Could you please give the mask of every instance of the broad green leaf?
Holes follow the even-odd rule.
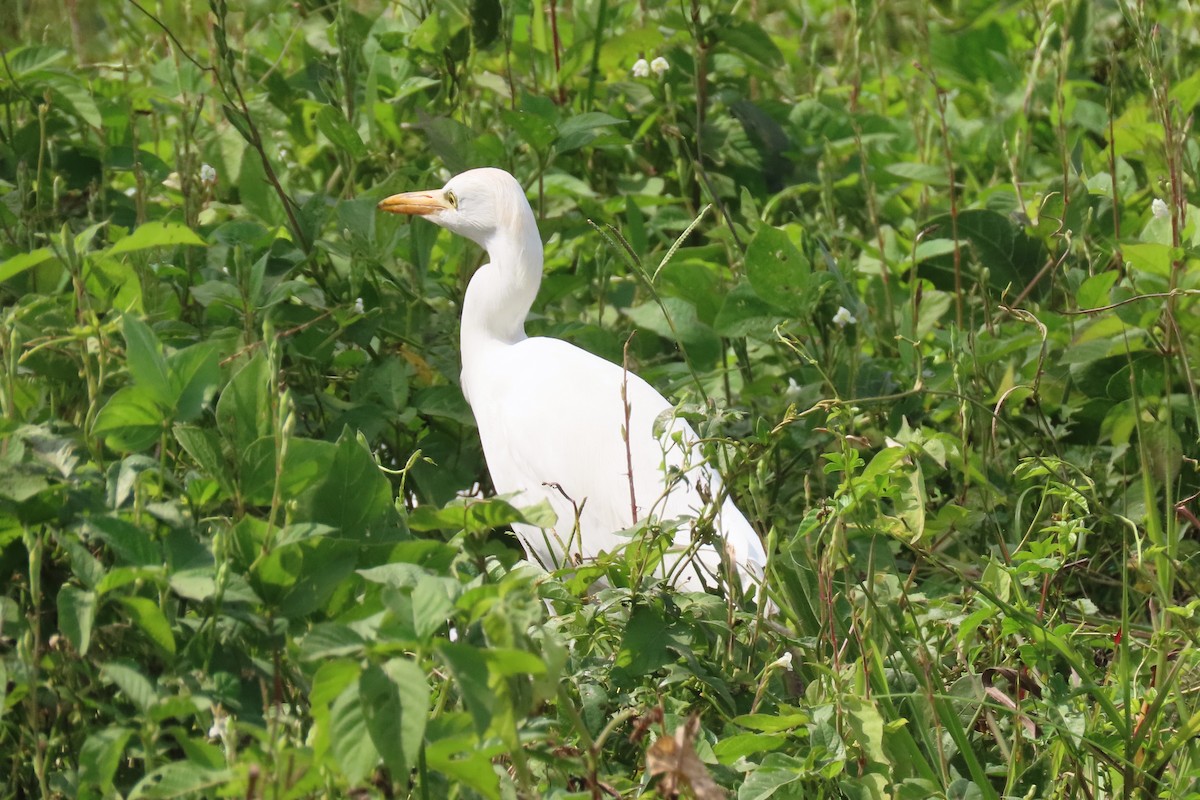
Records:
[[[778,309],[757,295],[749,283],[740,283],[726,294],[713,325],[716,335],[728,338],[739,338],[745,336],[754,336],[760,338],[772,337],[772,331],[786,318]]]
[[[497,773],[493,760],[504,755],[506,748],[502,743],[493,744],[489,747],[481,747],[475,735],[469,733],[433,738],[426,747],[426,755],[429,767],[469,787],[489,800],[499,800],[502,796]],[[436,721],[445,720],[450,714],[443,714]]]
[[[18,77],[25,77],[43,70],[68,57],[68,51],[64,49],[42,45],[23,45],[10,50],[6,57],[11,71]]]
[[[216,592],[216,582],[211,568],[193,568],[195,569],[180,570],[170,573],[169,584],[172,590],[181,597],[196,601],[205,601],[213,597]],[[225,603],[229,603],[231,598],[227,590],[224,599]]]
[[[172,353],[167,359],[173,397],[173,408],[175,420],[179,422],[190,422],[199,416],[214,394],[220,380],[219,354],[215,345],[210,343],[199,343]]]
[[[520,139],[536,152],[544,152],[554,141],[558,134],[553,124],[541,116],[526,111],[505,109],[501,111],[501,117],[507,127],[517,134]]]
[[[157,567],[163,563],[163,555],[161,549],[154,541],[151,532],[117,516],[99,514],[89,517],[84,528],[89,538],[97,538],[103,541],[117,557],[119,563],[135,566]]]
[[[949,183],[949,177],[946,169],[932,164],[919,162],[895,162],[884,167],[886,172],[902,179],[936,187],[947,187]]]
[[[93,128],[100,128],[103,121],[98,107],[90,92],[76,75],[56,75],[44,77],[45,82],[49,88],[52,100],[57,106],[68,108],[85,123]]]
[[[774,733],[792,730],[808,724],[812,721],[810,715],[797,713],[779,715],[773,714],[748,714],[734,718],[733,723],[741,727],[754,731],[765,733]]]
[[[737,796],[738,800],[765,800],[772,797],[782,788],[790,784],[804,780],[810,776],[811,771],[804,763],[793,757],[773,752],[767,756],[758,768],[749,773],[739,788]]]
[[[152,684],[140,671],[125,663],[111,662],[102,666],[100,674],[116,685],[126,700],[130,701],[143,712],[148,712],[157,701],[157,692]]]
[[[222,392],[216,406],[217,427],[236,453],[241,454],[257,439],[271,434],[272,407],[275,402],[274,383],[266,359],[261,353],[257,353],[237,371]]]
[[[568,118],[558,125],[558,137],[555,143],[555,150],[560,153],[565,153],[586,145],[593,141],[604,129],[623,124],[626,121],[600,112],[586,112]]]
[[[756,21],[727,19],[724,24],[718,25],[713,29],[717,39],[728,47],[771,69],[777,68],[783,64],[783,55],[770,36]]]
[[[228,783],[233,777],[233,772],[228,769],[215,769],[188,761],[179,761],[166,764],[154,770],[138,782],[129,796],[129,800],[140,800],[140,798],[174,798],[193,797],[207,789],[214,789]]]
[[[303,660],[314,661],[345,656],[361,657],[367,644],[363,637],[351,627],[338,623],[319,623],[302,639],[300,649],[300,656]]]
[[[440,509],[423,506],[414,509],[409,519],[409,527],[418,531],[444,530],[449,531],[463,530],[480,533],[523,522],[541,526],[554,523],[548,505],[541,505],[520,511],[503,498],[494,497],[480,500],[474,498],[457,500]]]
[[[1121,251],[1127,262],[1132,268],[1146,272],[1153,275],[1164,277],[1169,276],[1175,259],[1181,257],[1182,253],[1169,245],[1152,242],[1132,242],[1121,245]]]
[[[179,223],[165,222],[148,222],[139,226],[131,233],[114,244],[108,252],[113,255],[158,247],[169,247],[181,245],[207,246],[205,242],[191,229]]]
[[[741,758],[754,756],[780,749],[787,744],[788,737],[783,735],[745,733],[724,737],[713,745],[713,750],[720,763],[728,765],[732,764]]]
[[[747,277],[758,296],[768,303],[799,317],[806,315],[811,310],[812,299],[808,290],[812,269],[808,260],[792,243],[786,232],[778,228],[763,225],[757,232],[747,248],[745,260]]]
[[[1031,238],[1008,217],[988,209],[966,209],[957,214],[957,232],[959,241],[970,244],[970,256],[977,258],[978,264],[988,269],[992,285],[1000,290],[1010,286],[1024,287],[1044,265],[1043,246],[1036,240]],[[942,215],[931,220],[925,225],[931,236],[952,240],[956,225],[949,215]]]
[[[158,404],[165,409],[169,409],[173,406],[176,393],[172,385],[171,371],[158,338],[146,324],[132,315],[127,314],[122,317],[122,329],[126,344],[126,363],[136,385],[143,389]]]
[[[94,592],[83,590],[70,584],[63,584],[58,593],[57,604],[59,628],[67,638],[80,656],[86,656],[90,646],[92,631],[96,613],[97,599]]]
[[[106,727],[90,733],[84,743],[79,754],[79,780],[82,785],[99,787],[105,793],[112,788],[114,778],[127,744],[134,733],[132,729],[121,727]]]
[[[346,781],[353,785],[361,783],[380,761],[380,754],[374,744],[367,721],[367,711],[359,684],[355,683],[342,692],[330,709],[330,749]]]
[[[444,627],[447,620],[454,614],[454,601],[448,589],[460,586],[456,581],[426,575],[421,578],[412,591],[412,607],[414,627],[418,636],[425,640]]]
[[[318,543],[314,548],[288,548],[304,551],[304,558],[298,581],[282,596],[277,608],[281,615],[291,619],[303,618],[321,609],[344,580],[353,573],[356,562],[356,555],[343,549],[339,551],[334,549],[335,543]]]
[[[289,440],[282,467],[277,471],[277,443],[273,437],[264,437],[254,442],[239,455],[239,488],[246,502],[256,505],[269,505],[272,500],[278,472],[280,499],[293,500],[330,477],[339,447],[333,443],[296,437]],[[321,513],[333,517],[340,517],[342,512],[339,507],[319,509]],[[357,512],[346,511],[351,517]]]
[[[390,660],[383,668],[371,664],[360,678],[360,691],[368,730],[375,746],[393,775],[404,775],[416,761],[424,732],[428,709],[429,691],[424,672],[411,661],[397,658]]]
[[[0,281],[7,280],[56,257],[50,248],[43,247],[32,251],[15,255],[0,263]]]
[[[139,385],[124,387],[114,394],[97,415],[92,430],[93,434],[104,437],[109,447],[122,452],[135,452],[147,449],[158,442],[168,423],[163,412],[149,391]]]
[[[316,118],[318,129],[328,138],[335,148],[347,154],[354,160],[362,160],[367,157],[368,152],[359,135],[346,119],[341,110],[325,104],[318,112]]]
[[[175,641],[170,625],[162,611],[154,601],[140,597],[122,597],[117,600],[127,611],[131,620],[162,650],[171,655],[175,654]]]
[[[195,461],[204,475],[215,480],[227,494],[232,494],[233,490],[229,468],[222,452],[220,440],[216,432],[211,428],[178,424],[172,429],[176,439],[184,449]]]
[[[489,686],[489,677],[487,661],[482,651],[472,646],[454,642],[445,641],[439,643],[437,647],[438,654],[445,663],[454,679],[456,687],[473,719],[475,731],[479,736],[484,736],[491,724],[497,699]]]
[[[311,520],[339,529],[342,536],[357,539],[364,537],[392,508],[392,487],[363,443],[347,429],[338,440],[332,461],[322,472],[324,479],[311,490],[301,502],[302,507],[307,507]]]
[[[875,704],[867,698],[857,696],[846,699],[849,713],[848,721],[855,734],[854,738],[864,757],[871,763],[878,765],[886,764],[887,758],[884,748],[884,731],[883,718]]]

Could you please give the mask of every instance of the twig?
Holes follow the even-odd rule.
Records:
[[[292,336],[306,329],[332,314],[332,310],[326,310],[319,315],[301,324],[277,333],[274,338],[278,340]],[[234,353],[221,360],[219,365],[224,366],[261,346],[265,341],[259,340],[248,344]]]
[[[631,407],[627,394],[629,350],[629,346],[637,330],[631,332],[624,345],[623,352],[621,396],[623,406],[624,422],[622,433],[625,447],[631,514],[631,525],[637,525],[638,515],[632,459],[630,432]]]

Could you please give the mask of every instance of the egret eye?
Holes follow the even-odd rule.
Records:
[[[446,200],[452,207],[457,208],[458,204],[457,198],[453,191],[447,190],[444,195]]]

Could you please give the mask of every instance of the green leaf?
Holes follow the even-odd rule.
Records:
[[[780,67],[783,63],[783,55],[772,39],[760,25],[752,21],[745,21],[726,19],[724,24],[715,27],[716,38],[730,48],[760,63],[764,66],[773,69]]]
[[[787,743],[789,737],[782,735],[744,733],[725,737],[713,745],[713,751],[720,763],[728,765],[732,764],[741,758],[758,755],[779,749]]]
[[[777,308],[760,298],[749,283],[742,282],[725,294],[723,302],[714,322],[714,330],[720,337],[735,338],[754,336],[760,338],[771,338],[775,326],[784,321],[784,316]]]
[[[382,473],[365,445],[347,429],[337,441],[332,462],[322,473],[325,478],[301,499],[301,506],[307,508],[313,521],[338,528],[343,537],[360,539],[392,509],[392,489],[387,477]]]
[[[204,476],[216,480],[226,494],[233,494],[233,488],[229,468],[221,449],[220,439],[214,430],[192,425],[175,425],[173,431],[175,438],[196,463]]]
[[[102,676],[115,684],[125,698],[139,708],[143,712],[148,712],[158,699],[156,690],[151,682],[137,670],[127,664],[115,662],[111,662],[102,666],[101,671]]]
[[[554,523],[548,505],[543,504],[527,509],[519,510],[503,498],[493,497],[481,500],[473,498],[456,500],[439,509],[423,505],[414,510],[409,519],[409,525],[413,530],[422,531],[442,530],[449,531],[465,530],[475,533],[481,533],[509,526],[515,523],[527,523],[542,526]]]
[[[273,381],[266,358],[259,352],[239,369],[222,392],[216,406],[216,418],[218,430],[231,445],[235,453],[243,453],[255,441],[272,433],[272,408],[275,401]]]
[[[166,764],[154,770],[139,781],[129,796],[129,800],[138,800],[142,798],[178,798],[195,795],[203,790],[218,787],[232,780],[233,774],[231,770],[210,768],[190,761],[180,761]]]
[[[118,563],[137,566],[160,567],[163,562],[162,550],[155,543],[150,532],[128,521],[115,516],[97,514],[88,518],[84,528],[89,538],[97,538],[103,541],[117,557]]]
[[[1169,245],[1152,242],[1132,242],[1121,245],[1121,251],[1127,262],[1133,268],[1161,277],[1169,277],[1174,259],[1181,257],[1181,252]]]
[[[797,316],[807,315],[811,309],[812,299],[808,291],[812,269],[810,263],[792,243],[786,232],[776,227],[763,226],[758,231],[748,246],[745,259],[747,276],[756,293],[762,300]]]
[[[918,162],[897,162],[886,165],[884,169],[887,173],[905,180],[935,187],[944,188],[949,185],[949,176],[945,168],[933,164]]]
[[[590,143],[598,137],[603,129],[624,124],[626,121],[601,112],[587,112],[570,117],[558,125],[558,137],[555,143],[555,149],[560,153],[565,153],[577,149]]]
[[[476,733],[481,737],[488,731],[494,713],[496,698],[488,684],[488,665],[483,653],[477,648],[461,643],[443,641],[438,644],[437,651],[454,678],[456,687],[473,719]]]
[[[375,746],[393,775],[405,775],[416,762],[424,732],[428,709],[429,691],[424,672],[414,663],[406,659],[397,658],[389,661],[383,668],[373,665],[367,668],[360,679],[360,692],[368,730]]]
[[[558,134],[554,125],[540,115],[518,110],[501,110],[501,118],[507,127],[517,134],[520,140],[536,152],[545,152],[554,141]]]
[[[426,755],[429,767],[446,776],[471,788],[489,800],[498,800],[502,797],[499,784],[499,777],[492,760],[504,755],[505,745],[499,742],[488,747],[481,747],[476,736],[469,733],[435,738],[426,747]],[[438,721],[445,721],[451,714],[442,714]]]
[[[1041,243],[1031,238],[1004,215],[988,209],[968,209],[957,213],[957,230],[959,242],[970,243],[972,254],[980,265],[989,269],[991,285],[1001,290],[1010,285],[1024,287],[1044,265],[1043,249]],[[954,226],[950,215],[942,215],[929,221],[926,226],[932,236],[945,239],[953,239]]]
[[[107,727],[90,733],[82,746],[79,756],[79,780],[82,785],[97,787],[106,795],[113,786],[113,780],[127,744],[135,731],[122,727]]]
[[[325,105],[317,112],[316,119],[318,130],[328,138],[335,148],[346,153],[354,160],[362,160],[367,157],[368,151],[359,135],[346,119],[341,110],[329,105]]]
[[[109,447],[122,452],[135,452],[147,449],[157,443],[167,424],[165,415],[148,390],[137,385],[124,387],[114,394],[97,415],[92,430],[93,434],[104,437]]]
[[[217,346],[210,343],[198,343],[171,354],[167,359],[172,395],[172,408],[177,422],[189,422],[199,416],[215,393],[221,377]]]
[[[159,647],[168,654],[174,655],[176,651],[175,641],[170,625],[162,611],[154,601],[140,597],[122,597],[117,600],[127,611],[131,620]]]
[[[113,255],[158,247],[169,247],[181,245],[207,246],[206,242],[187,226],[178,223],[166,222],[148,222],[139,226],[129,235],[121,239],[108,250]]]
[[[345,656],[361,657],[366,646],[366,641],[359,633],[349,626],[338,623],[319,623],[302,639],[300,650],[301,660],[314,661]]]
[[[0,281],[7,280],[56,257],[51,249],[43,247],[29,252],[17,254],[0,263]]]
[[[137,386],[146,391],[149,397],[165,409],[172,408],[176,394],[172,386],[172,376],[160,342],[151,329],[144,322],[131,315],[127,314],[122,317],[122,330],[126,343],[126,362]]]
[[[412,608],[414,628],[418,636],[425,640],[444,627],[448,619],[454,614],[454,601],[448,589],[459,586],[456,581],[425,575],[417,583],[412,592]]]
[[[64,584],[59,590],[57,601],[59,628],[67,638],[80,656],[86,656],[90,646],[91,636],[96,613],[97,599],[94,592],[84,590],[69,584]]]
[[[338,446],[333,443],[296,437],[289,440],[282,468],[278,470],[280,497],[285,501],[299,498],[305,492],[329,478],[335,462]],[[256,505],[269,505],[272,500],[277,474],[277,444],[274,438],[268,436],[253,442],[245,451],[240,453],[239,464],[240,490],[246,502]],[[320,514],[331,517],[340,517],[343,512],[339,507],[320,509]],[[346,511],[346,515],[353,516],[356,512]]]
[[[342,692],[330,709],[330,749],[345,780],[352,785],[361,783],[374,768],[380,759],[380,754],[376,748],[367,721],[367,713],[359,684],[355,683]]]

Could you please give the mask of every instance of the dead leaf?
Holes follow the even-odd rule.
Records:
[[[694,714],[685,724],[678,727],[672,737],[661,737],[647,749],[647,770],[651,776],[661,776],[658,787],[664,798],[677,798],[683,789],[690,789],[692,795],[698,800],[723,800],[726,796],[724,790],[717,785],[696,753],[693,744],[700,730],[700,717]]]

